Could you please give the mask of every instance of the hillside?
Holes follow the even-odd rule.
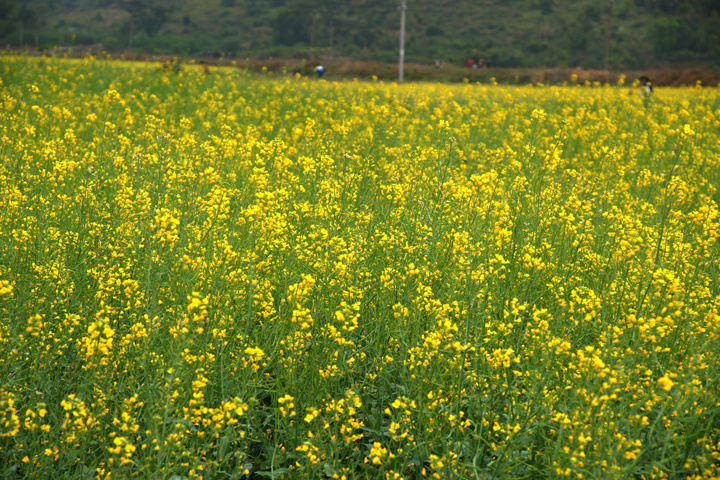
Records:
[[[275,57],[294,58],[337,57],[394,62],[397,57],[400,12],[397,0],[349,0],[341,2],[322,0],[144,0],[0,0],[0,42],[11,47],[49,48],[58,45],[80,45],[101,44],[107,51],[128,51],[185,55],[205,55],[210,53],[242,58]],[[695,65],[720,67],[720,7],[715,0],[511,0],[407,0],[406,58],[409,62],[428,63],[436,59],[458,64],[470,57],[503,67],[524,67],[547,66],[597,68],[652,68]]]

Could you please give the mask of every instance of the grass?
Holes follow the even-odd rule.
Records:
[[[176,74],[155,63],[0,56],[0,151],[0,457],[6,478],[618,478],[716,478],[720,454],[718,411],[718,235],[718,90],[703,88],[657,88],[650,98],[629,86],[396,85],[379,82],[325,82],[304,77],[282,78],[219,66],[206,76],[199,66],[186,65]]]

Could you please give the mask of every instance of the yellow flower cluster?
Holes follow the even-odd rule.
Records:
[[[720,93],[714,88],[656,89],[651,97],[625,85],[519,86],[327,82],[219,67],[206,76],[199,66],[84,59],[76,60],[0,55],[0,466],[17,478],[500,478],[707,479],[720,477],[720,208]]]

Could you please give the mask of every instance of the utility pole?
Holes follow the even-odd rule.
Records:
[[[399,63],[398,80],[399,82],[403,82],[404,66],[404,60],[405,28],[405,19],[407,6],[406,5],[406,0],[402,0],[400,8],[401,12],[400,35]]]
[[[605,49],[604,62],[605,72],[609,71],[609,55],[610,45],[612,26],[612,19],[614,11],[614,0],[609,0],[608,5],[608,18],[606,28]]]

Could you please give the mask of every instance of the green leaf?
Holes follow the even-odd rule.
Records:
[[[324,463],[323,466],[325,474],[327,477],[332,478],[335,474],[336,476],[336,472],[332,466],[327,463]]]

